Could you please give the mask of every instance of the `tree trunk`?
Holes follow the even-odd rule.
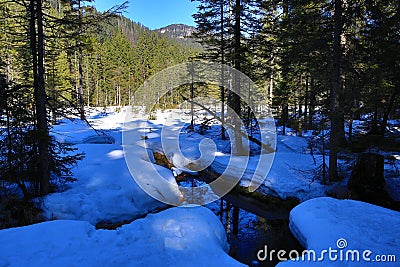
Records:
[[[309,120],[309,112],[308,108],[309,96],[309,76],[310,75],[306,74],[305,88],[304,105],[304,123],[307,130],[307,123]]]
[[[285,98],[282,109],[282,113],[281,118],[283,127],[282,134],[285,135],[286,135],[286,126],[288,121],[289,113],[289,109],[288,104],[286,99]]]
[[[287,91],[288,84],[287,83],[287,79],[288,69],[286,63],[284,63],[282,67],[282,90],[284,93],[282,103],[282,108],[281,123],[283,127],[282,134],[285,135],[286,133],[286,128],[289,118],[289,101]],[[283,4],[283,18],[286,19],[288,18],[289,8],[288,1],[284,0],[282,6]]]
[[[49,187],[50,175],[48,166],[49,164],[49,134],[47,120],[46,102],[45,81],[44,58],[44,40],[43,23],[42,4],[42,0],[30,0],[30,43],[32,55],[34,82],[34,96],[36,112],[36,129],[38,133],[38,150],[39,154],[38,165],[38,172],[40,188],[40,195],[46,195],[49,191]]]
[[[399,90],[397,87],[392,94],[390,98],[388,107],[385,112],[382,119],[381,130],[382,136],[385,133],[389,116],[393,108],[396,101],[396,98]]]
[[[233,208],[232,215],[232,234],[237,236],[239,232],[239,208],[234,206]]]
[[[337,160],[337,156],[340,143],[339,136],[341,124],[339,100],[339,93],[341,85],[341,45],[342,23],[342,0],[335,0],[334,23],[333,57],[332,81],[331,92],[331,112],[330,116],[331,118],[330,141],[329,169],[329,177],[331,181],[338,181]]]
[[[78,73],[79,77],[78,94],[79,107],[80,117],[83,121],[85,118],[85,113],[84,109],[85,105],[84,97],[83,84],[83,66],[82,68],[83,62],[82,53],[82,49],[80,46],[78,49]]]
[[[220,0],[220,9],[221,17],[220,24],[221,30],[220,34],[221,50],[221,82],[222,86],[220,87],[221,107],[221,138],[222,140],[226,140],[224,125],[225,117],[225,87],[224,89],[225,81],[225,70],[224,66],[225,62],[225,56],[224,35],[224,0]]]
[[[302,103],[303,79],[303,75],[301,74],[300,76],[298,96],[298,118],[297,122],[298,134],[299,137],[302,137],[303,133],[303,116]]]
[[[79,77],[78,94],[80,117],[83,120],[85,120],[85,114],[84,107],[85,103],[84,99],[83,82],[83,66],[82,49],[80,41],[78,44],[78,58],[79,56],[78,63],[78,73]],[[78,0],[78,31],[80,35],[82,31],[82,15],[81,4],[81,0]]]
[[[241,107],[240,90],[241,84],[239,75],[235,75],[234,84],[234,92],[232,95],[232,101],[231,105],[233,110],[237,116],[236,115],[234,119],[235,131],[235,143],[238,156],[239,155],[243,155],[244,153],[242,141],[242,135],[237,134],[241,129]],[[234,17],[235,22],[234,27],[234,68],[239,71],[241,71],[241,10],[241,0],[235,0]]]
[[[191,66],[190,72],[191,76],[190,91],[190,97],[191,101],[195,101],[194,100],[194,66]],[[194,128],[194,106],[193,102],[191,102],[190,110],[191,114],[191,119],[190,128],[193,132]]]
[[[314,81],[312,77],[311,77],[310,81],[309,98],[309,104],[308,121],[308,127],[309,129],[313,129],[314,125],[313,124],[313,117],[315,113],[315,95],[314,86]]]
[[[385,189],[386,181],[384,175],[384,158],[381,154],[364,153],[359,155],[356,164],[354,167],[349,180],[348,185],[352,198],[374,204],[390,208],[393,208],[391,198]]]
[[[89,57],[86,57],[86,80],[85,84],[87,93],[87,106],[90,107],[90,96],[91,96],[90,92],[90,88],[89,73]]]

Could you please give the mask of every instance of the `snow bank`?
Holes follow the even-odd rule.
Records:
[[[138,266],[244,266],[227,255],[229,248],[224,229],[216,216],[208,209],[201,207],[192,208],[173,208],[135,221],[116,230],[97,230],[88,222],[63,220],[47,222],[29,226],[4,230],[0,231],[0,243],[4,244],[0,252],[0,266]]]
[[[400,213],[395,211],[358,201],[350,200],[339,200],[326,197],[309,200],[299,205],[292,210],[290,214],[290,227],[292,232],[304,247],[317,252],[317,258],[321,256],[321,251],[331,248],[338,251],[336,254],[338,258],[334,261],[330,259],[328,254],[325,254],[324,260],[318,262],[290,261],[279,264],[279,266],[338,266],[342,267],[347,266],[374,266],[378,264],[380,266],[399,266],[400,256],[400,232],[398,227],[400,224]],[[394,254],[397,262],[393,262],[377,263],[377,261]],[[348,251],[357,250],[360,256],[359,261],[353,259]],[[367,250],[371,250],[371,254],[366,257],[372,261],[369,262],[363,259],[362,253]],[[340,258],[340,251],[344,252]]]

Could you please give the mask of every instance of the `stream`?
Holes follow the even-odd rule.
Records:
[[[280,209],[274,208],[270,213],[267,207],[269,206],[256,199],[243,195],[233,190],[221,199],[206,205],[211,210],[217,215],[224,227],[227,235],[230,246],[230,250],[229,255],[241,262],[250,266],[275,266],[279,261],[275,254],[271,261],[269,258],[264,261],[259,261],[257,257],[258,250],[263,250],[267,245],[269,251],[273,250],[278,251],[282,249],[287,251],[296,250],[301,254],[303,248],[290,231],[288,218],[290,212],[285,208]],[[199,176],[188,176],[178,184],[187,187],[204,185],[207,178],[203,178]]]

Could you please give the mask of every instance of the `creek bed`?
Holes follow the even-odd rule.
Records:
[[[281,210],[275,207],[272,212],[268,211],[266,203],[262,203],[258,200],[239,193],[237,190],[233,190],[221,199],[206,205],[211,210],[219,217],[226,231],[230,246],[230,255],[237,260],[249,266],[275,266],[279,261],[275,253],[272,259],[268,258],[262,261],[258,260],[257,253],[261,250],[265,250],[266,245],[268,251],[275,250],[275,251],[284,250],[288,253],[292,250],[297,250],[301,255],[303,248],[290,231],[288,225],[288,210],[284,206]],[[204,185],[207,178],[203,178],[199,176],[188,176],[178,184],[187,187]]]

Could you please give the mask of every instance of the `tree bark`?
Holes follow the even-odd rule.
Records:
[[[241,10],[241,0],[235,0],[234,17],[235,22],[234,27],[234,68],[239,71],[241,71]],[[240,89],[241,85],[240,83],[240,79],[239,75],[235,75],[234,84],[234,91],[231,101],[232,101],[231,106],[236,115],[234,119],[235,131],[236,133],[241,131],[241,120],[240,122],[241,114],[241,108]],[[238,156],[244,154],[242,140],[242,136],[235,134],[235,143]]]
[[[85,118],[85,114],[84,107],[85,105],[83,87],[83,69],[82,67],[83,63],[82,54],[82,50],[80,46],[78,49],[78,58],[79,56],[78,63],[78,71],[79,77],[78,96],[80,117],[83,121]]]
[[[338,149],[340,144],[339,136],[341,124],[339,100],[339,93],[341,85],[341,45],[342,23],[342,0],[334,0],[335,7],[334,16],[334,29],[333,52],[332,84],[331,89],[331,112],[330,116],[331,118],[330,141],[329,168],[329,177],[331,181],[338,181],[337,160]]]
[[[42,0],[30,0],[30,44],[32,56],[34,83],[34,94],[36,117],[36,129],[38,133],[38,151],[39,155],[38,164],[38,178],[40,187],[39,191],[41,195],[46,195],[49,191],[49,187],[50,175],[48,166],[49,164],[49,134],[47,118],[46,102],[47,98],[45,90],[45,80],[44,57],[44,40],[43,23]]]
[[[221,138],[222,140],[226,140],[225,129],[224,130],[225,112],[225,87],[224,89],[225,81],[225,71],[224,67],[225,61],[225,56],[224,35],[224,4],[225,0],[220,0],[220,24],[221,30],[220,35],[221,55],[221,82],[222,86],[220,87],[221,107]]]
[[[78,58],[79,56],[78,63],[78,72],[79,78],[78,95],[80,118],[85,121],[85,114],[84,107],[85,105],[83,87],[83,66],[82,49],[80,41],[78,44]],[[81,0],[78,0],[78,20],[79,18],[78,25],[78,31],[80,35],[82,31],[82,15],[81,4]]]
[[[396,101],[397,95],[399,91],[399,90],[397,87],[392,94],[390,98],[388,107],[385,112],[382,119],[381,130],[383,136],[386,130],[387,124],[389,118],[389,114],[390,114],[393,108]]]

